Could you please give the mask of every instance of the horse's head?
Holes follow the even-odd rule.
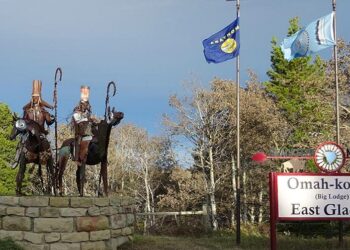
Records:
[[[10,140],[14,140],[18,134],[22,134],[25,133],[27,128],[27,124],[25,120],[16,116],[16,114],[13,114],[13,128],[10,135]]]
[[[108,123],[113,126],[115,126],[119,124],[120,122],[124,117],[124,113],[122,112],[117,112],[116,113],[115,108],[113,108],[112,111],[108,112]]]
[[[120,122],[124,117],[124,113],[122,112],[114,112],[113,115],[114,118],[111,123],[113,126],[118,125]]]

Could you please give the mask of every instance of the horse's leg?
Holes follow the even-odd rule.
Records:
[[[47,175],[47,191],[49,195],[51,195],[53,190],[55,195],[56,195],[55,180],[55,175],[53,159],[51,156],[47,161],[46,163]]]
[[[25,155],[22,153],[20,156],[20,160],[19,169],[16,178],[16,195],[18,196],[22,195],[21,188],[22,188],[22,184],[26,168],[26,162]]]
[[[97,188],[96,193],[98,197],[102,196],[102,193],[100,192],[101,178],[101,170],[99,176],[98,184]]]
[[[80,148],[79,157],[81,161],[78,168],[79,169],[80,193],[79,191],[81,197],[82,195],[83,197],[84,193],[85,173],[87,156],[88,154],[89,141],[81,141]]]
[[[63,194],[63,175],[66,168],[66,167],[68,160],[68,156],[61,156],[58,161],[58,167],[57,172],[58,172],[56,176],[56,183],[58,183],[59,195],[62,196]]]
[[[82,163],[80,167],[79,175],[80,181],[80,196],[83,197],[84,195],[84,188],[85,178],[85,174],[86,164],[84,163]]]
[[[105,160],[101,162],[100,179],[102,175],[103,184],[103,188],[104,194],[106,196],[108,196],[108,186],[107,169],[107,160]]]
[[[77,168],[76,175],[76,180],[79,193],[80,196],[82,197],[84,194],[84,190],[85,172],[85,167],[86,167],[85,163],[79,163]]]
[[[80,166],[81,165],[77,164],[76,177],[77,188],[80,195],[81,192],[80,179]]]
[[[44,183],[42,175],[42,167],[39,161],[38,167],[38,171],[37,173],[40,181],[41,187],[42,192],[45,193],[44,187]]]

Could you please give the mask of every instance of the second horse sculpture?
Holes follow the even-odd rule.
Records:
[[[104,194],[108,196],[108,188],[107,167],[108,145],[112,127],[120,123],[124,116],[123,112],[115,112],[114,107],[111,112],[108,105],[109,95],[109,90],[110,86],[114,87],[113,95],[115,95],[116,89],[114,82],[109,82],[107,90],[105,118],[99,122],[88,147],[88,153],[85,160],[84,158],[81,164],[77,166],[76,177],[77,186],[80,196],[84,196],[85,169],[86,165],[95,165],[101,163],[100,176],[100,182],[102,176]],[[68,160],[70,157],[74,160],[75,138],[71,138],[64,141],[59,151],[58,167],[56,175],[56,182],[58,185],[60,195],[63,195],[62,179]]]

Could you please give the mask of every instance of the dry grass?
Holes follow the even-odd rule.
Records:
[[[175,237],[167,236],[144,236],[136,235],[134,241],[123,246],[119,249],[128,250],[188,250],[186,249],[195,250],[230,250],[234,249],[238,250],[243,249],[260,250],[269,250],[269,241],[268,237],[258,236],[252,236],[242,235],[241,245],[238,248],[235,243],[235,235],[227,233],[218,233],[210,236],[194,237],[189,237],[179,236]],[[278,236],[278,249],[289,250],[317,250],[350,249],[350,238],[345,236],[343,247],[339,247],[338,239],[336,238],[329,239],[321,238],[311,238],[307,239],[288,236]]]
[[[134,242],[124,246],[120,249],[127,250],[163,250],[178,250],[189,249],[193,250],[220,249],[233,249],[234,243],[234,239],[225,238],[227,239],[212,237],[187,237],[179,236],[175,237],[165,236],[140,236],[136,235]]]

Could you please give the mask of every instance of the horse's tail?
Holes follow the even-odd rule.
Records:
[[[69,155],[73,153],[74,142],[74,138],[71,138],[64,141],[63,142],[61,146],[58,150],[58,157],[65,157],[65,156],[69,157]]]

